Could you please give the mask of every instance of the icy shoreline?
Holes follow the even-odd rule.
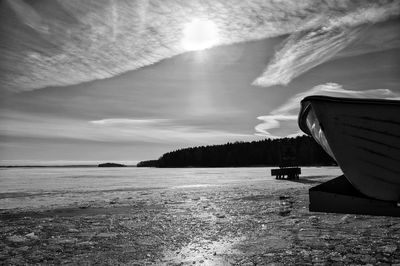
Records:
[[[138,197],[116,199],[97,206],[76,206],[40,211],[4,213],[0,215],[2,226],[0,230],[0,262],[6,264],[99,264],[114,265],[118,264],[141,265],[247,265],[275,263],[288,264],[381,264],[400,263],[400,219],[396,218],[314,213],[308,211],[308,188],[333,177],[304,177],[298,182],[282,181],[281,187],[274,189],[256,183],[247,183],[218,186],[181,187],[173,189],[139,191]]]

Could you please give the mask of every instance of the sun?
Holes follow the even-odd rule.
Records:
[[[183,33],[182,45],[184,49],[189,51],[202,50],[209,48],[213,46],[217,43],[218,39],[218,33],[216,24],[213,21],[205,19],[195,19],[186,24]]]

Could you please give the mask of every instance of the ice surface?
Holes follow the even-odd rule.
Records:
[[[122,198],[135,197],[135,193],[139,191],[153,191],[161,189],[181,189],[197,187],[237,185],[257,185],[268,186],[274,189],[299,186],[301,183],[278,180],[270,176],[270,168],[263,167],[251,168],[137,168],[104,168],[86,167],[68,168],[59,167],[55,168],[6,168],[0,169],[0,209],[13,209],[52,208],[92,202],[109,201],[114,198]],[[301,176],[330,176],[335,177],[341,174],[341,170],[336,167],[303,167]]]

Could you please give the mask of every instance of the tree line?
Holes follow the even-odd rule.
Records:
[[[157,160],[142,161],[137,164],[138,167],[237,167],[260,166],[311,166],[336,165],[335,161],[318,145],[312,137],[306,136],[299,136],[295,138],[268,139],[250,142],[242,142],[228,143],[220,145],[214,145],[186,148],[173,151],[164,154]]]

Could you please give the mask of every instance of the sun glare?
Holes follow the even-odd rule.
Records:
[[[218,37],[217,27],[214,22],[204,19],[195,19],[188,23],[187,23],[184,29],[183,34],[182,45],[184,49],[191,51],[199,50],[203,50],[211,47],[217,43]]]

